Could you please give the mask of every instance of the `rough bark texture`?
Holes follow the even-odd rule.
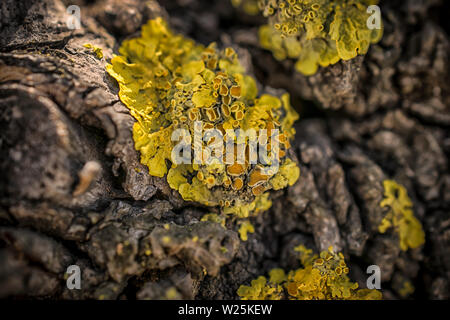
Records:
[[[77,1],[81,8],[81,30],[68,30],[66,7],[74,1],[3,0],[0,7],[0,297],[74,299],[95,298],[118,299],[153,299],[168,298],[225,299],[236,298],[236,288],[276,266],[291,270],[300,265],[293,247],[301,243],[320,251],[332,246],[345,254],[350,266],[351,278],[365,286],[366,267],[374,263],[381,267],[383,295],[387,299],[407,298],[399,293],[408,279],[417,289],[409,298],[449,299],[450,274],[450,179],[448,157],[450,153],[450,124],[449,31],[442,28],[448,8],[446,1],[381,1],[386,33],[382,41],[370,49],[369,54],[319,71],[315,76],[305,77],[295,72],[291,61],[278,62],[257,44],[257,26],[265,20],[238,12],[225,0],[167,0],[155,1],[126,0]],[[214,41],[240,48],[250,71],[256,75],[261,85],[289,91],[302,118],[296,125],[297,134],[293,146],[301,168],[301,177],[294,186],[273,194],[273,208],[252,220],[256,230],[245,243],[238,238],[236,223],[229,222],[226,229],[216,223],[199,221],[210,210],[185,201],[163,179],[150,176],[146,167],[140,164],[132,139],[133,118],[117,96],[117,83],[105,73],[105,63],[118,48],[124,38],[135,35],[143,23],[155,16],[165,16],[174,29],[204,44]],[[378,205],[383,197],[382,180],[393,178],[406,187],[426,233],[426,246],[405,252],[400,250],[395,233],[379,234],[377,228],[386,211]],[[82,290],[68,290],[65,281],[66,268],[74,263],[82,269]],[[91,43],[102,48],[106,59],[98,59],[84,44]]]

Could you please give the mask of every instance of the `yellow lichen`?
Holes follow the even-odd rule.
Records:
[[[180,300],[182,296],[181,295],[175,287],[170,287],[166,290],[165,295],[165,299],[170,300]]]
[[[281,166],[278,172],[273,176],[269,182],[272,186],[274,190],[278,190],[286,187],[287,185],[292,186],[298,179],[300,174],[300,170],[296,164],[291,159],[287,159],[285,163]]]
[[[299,258],[301,262],[304,266],[312,264],[312,262],[317,256],[313,254],[313,250],[311,249],[306,248],[303,244],[300,245],[294,248],[294,251],[299,252]]]
[[[287,278],[285,273],[283,269],[279,268],[274,268],[276,269],[272,269],[269,273],[269,282],[277,284],[280,284],[284,282]]]
[[[259,33],[261,46],[273,52],[275,58],[279,60],[290,58],[297,60],[296,69],[306,75],[311,75],[317,72],[319,66],[325,67],[334,64],[340,60],[348,60],[360,55],[366,54],[370,45],[377,42],[381,39],[383,31],[382,24],[379,28],[369,29],[367,24],[370,14],[366,12],[368,7],[377,4],[379,0],[340,0],[336,1],[324,0],[259,0],[260,11],[269,19],[269,24],[261,27]]]
[[[399,290],[399,294],[402,298],[406,298],[412,294],[414,293],[415,289],[413,285],[410,281],[404,281],[403,284],[402,288]]]
[[[393,228],[399,235],[400,248],[404,251],[408,250],[408,248],[416,248],[425,243],[425,235],[420,222],[414,215],[412,208],[412,203],[405,188],[401,185],[392,180],[386,180],[383,182],[384,190],[384,194],[385,198],[380,202],[380,207],[389,207],[390,209],[386,216],[382,220],[378,228],[380,233],[385,233],[388,229]]]
[[[87,43],[83,45],[84,47],[92,50],[96,55],[98,59],[102,59],[104,57],[103,52],[101,48],[93,45],[94,44]]]
[[[254,226],[247,220],[243,220],[245,221],[240,222],[240,226],[239,231],[240,237],[242,241],[247,241],[248,239],[248,233],[254,233]]]
[[[268,283],[265,277],[263,277],[253,280],[250,287],[242,285],[237,292],[242,299],[280,299],[285,295],[288,299],[309,300],[378,300],[382,298],[381,292],[377,290],[363,289],[358,289],[358,284],[350,281],[348,276],[349,270],[346,264],[342,253],[335,253],[331,247],[326,251],[321,252],[320,255],[313,255],[311,250],[301,245],[294,249],[300,253],[300,259],[304,267],[294,271],[290,271],[287,277],[282,269],[273,269],[270,273],[270,279]]]
[[[272,206],[272,202],[269,198],[269,193],[265,193],[260,196],[254,198],[256,200],[250,203],[240,202],[236,202],[236,205],[232,207],[226,207],[223,209],[224,213],[229,214],[233,214],[239,218],[248,218],[251,214],[254,215],[267,210]]]
[[[245,73],[236,53],[231,47],[219,51],[214,44],[205,47],[172,32],[160,17],[144,25],[140,37],[124,41],[119,51],[121,55],[113,57],[107,68],[108,73],[119,82],[119,97],[136,120],[133,129],[135,148],[141,153],[141,162],[147,166],[151,175],[159,177],[167,176],[168,185],[180,193],[184,200],[197,202],[207,206],[219,206],[224,213],[244,218],[267,209],[272,205],[267,193],[271,189],[279,189],[292,184],[298,179],[299,171],[295,163],[288,158],[288,150],[295,131],[292,126],[298,115],[289,104],[289,94],[278,97],[266,94],[259,95],[255,80]],[[267,148],[262,163],[255,163],[252,154],[254,140]],[[249,186],[249,175],[256,170],[263,170],[267,178]],[[179,163],[172,159],[179,154],[176,149],[193,161]],[[208,130],[223,136],[207,136]],[[254,136],[243,134],[252,130],[256,132]],[[197,139],[196,132],[200,132],[205,135]],[[280,135],[270,135],[277,129]],[[184,147],[179,150],[175,147]]]

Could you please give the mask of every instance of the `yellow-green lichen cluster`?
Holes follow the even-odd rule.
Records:
[[[350,281],[347,275],[349,271],[344,259],[343,253],[335,253],[331,247],[326,251],[321,252],[319,256],[312,254],[312,250],[310,250],[301,245],[295,249],[300,252],[300,258],[304,267],[290,272],[287,274],[281,269],[274,269],[269,273],[270,279],[268,280],[262,276],[251,282],[251,286],[242,285],[237,292],[241,299],[248,300],[279,300],[284,298],[302,300],[378,300],[382,298],[381,292],[374,289],[358,289],[358,284]]]
[[[379,41],[383,32],[380,20],[380,28],[369,29],[367,22],[371,15],[367,10],[369,6],[377,4],[379,0],[256,0],[263,15],[268,18],[269,24],[261,27],[259,33],[261,46],[273,52],[275,59],[282,60],[289,58],[296,59],[296,69],[306,75],[311,75],[317,72],[319,66],[326,67],[336,63],[340,60],[348,60],[360,55],[366,54],[370,45]],[[242,0],[246,6],[251,7],[255,5],[255,0]]]
[[[259,0],[231,0],[232,5],[236,7],[240,7],[246,13],[250,15],[256,15],[260,12],[259,5]]]
[[[101,48],[94,45],[90,43],[87,43],[82,46],[88,49],[92,50],[92,52],[96,55],[98,59],[102,59],[104,57],[103,50]]]
[[[251,281],[251,285],[249,286],[241,285],[237,292],[242,300],[279,300],[283,299],[284,294],[284,290],[281,284],[284,280],[284,271],[280,269],[272,269],[269,274],[270,277],[269,282],[265,276],[260,276],[256,279]],[[272,274],[282,272],[283,279],[279,282],[278,279],[272,277]]]
[[[406,188],[392,180],[386,180],[383,182],[384,190],[384,194],[385,198],[381,201],[380,206],[383,207],[389,207],[389,211],[382,221],[378,228],[380,233],[385,233],[388,229],[393,228],[398,233],[400,245],[400,248],[404,251],[408,250],[408,248],[416,248],[425,243],[425,235],[421,223],[414,215],[412,208],[412,204],[411,200],[408,196]]]
[[[161,177],[166,175],[170,187],[177,190],[185,200],[198,202],[208,206],[220,206],[226,214],[231,213],[243,218],[269,208],[271,204],[267,190],[280,189],[293,184],[299,178],[299,168],[287,155],[291,139],[295,132],[292,126],[298,115],[289,104],[289,95],[285,94],[281,98],[266,94],[259,95],[255,80],[246,73],[233,49],[218,50],[214,43],[206,47],[171,31],[162,19],[158,18],[148,22],[142,29],[141,37],[124,41],[119,51],[120,55],[113,58],[107,67],[108,73],[116,79],[120,87],[119,98],[130,110],[131,115],[137,120],[133,129],[134,146],[141,154],[141,162],[147,166],[151,175]],[[263,164],[249,160],[250,137],[228,133],[238,129],[247,132],[252,129],[257,133],[256,140],[266,146],[268,161]],[[172,159],[174,148],[179,144],[191,147],[188,152],[193,161],[186,163],[176,163]],[[223,135],[223,142],[216,137],[196,139],[196,132],[205,132],[213,129]],[[232,151],[218,154],[221,145],[232,144]],[[280,167],[275,171],[267,170],[276,161]],[[270,134],[277,131],[281,134],[274,137]],[[260,129],[266,130],[266,134],[260,134]],[[278,154],[278,158],[271,158],[273,154]],[[171,140],[176,132],[176,141]]]

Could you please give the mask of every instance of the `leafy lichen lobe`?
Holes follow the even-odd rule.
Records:
[[[413,249],[419,247],[425,243],[425,235],[421,223],[414,215],[412,208],[412,202],[408,195],[405,187],[392,180],[385,180],[383,183],[385,192],[384,193],[385,198],[381,201],[380,206],[389,208],[388,212],[381,222],[378,228],[380,233],[385,233],[388,229],[392,228],[398,233],[399,239],[400,247],[404,252],[410,248]]]
[[[233,2],[235,6],[239,5],[252,14],[254,6],[258,6],[263,15],[268,18],[269,23],[261,27],[259,31],[260,42],[262,47],[271,51],[276,59],[281,60],[289,58],[296,59],[296,69],[304,75],[312,75],[316,73],[319,66],[324,67],[334,64],[341,60],[350,60],[357,56],[366,54],[370,45],[379,41],[384,33],[380,14],[380,28],[369,28],[367,23],[373,13],[367,12],[370,6],[378,4],[378,0],[338,0],[334,1],[326,0],[241,0]]]
[[[320,255],[313,255],[311,250],[301,245],[295,248],[300,254],[300,259],[304,267],[296,270],[291,271],[287,274],[281,269],[272,269],[269,274],[270,278],[268,281],[263,275],[252,281],[250,286],[241,285],[237,292],[241,299],[246,300],[279,300],[285,298],[296,300],[378,300],[382,298],[381,292],[374,289],[358,289],[358,284],[350,281],[348,276],[349,270],[342,254],[334,252],[331,246],[327,251],[320,252]]]

